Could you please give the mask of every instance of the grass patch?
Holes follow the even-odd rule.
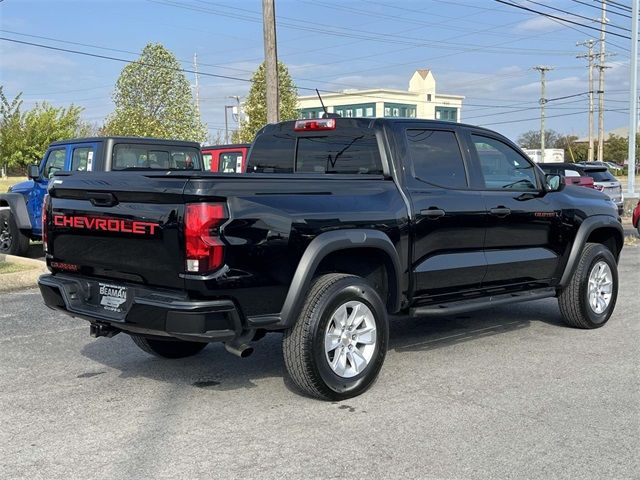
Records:
[[[34,267],[27,265],[10,263],[6,262],[0,262],[0,275],[3,274],[13,273],[23,271],[30,270],[34,268]]]
[[[9,177],[5,178],[0,178],[0,193],[6,193],[9,187],[17,183],[24,181],[28,180],[27,179],[26,177]]]

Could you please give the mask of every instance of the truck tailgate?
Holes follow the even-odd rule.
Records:
[[[46,209],[47,239],[47,259],[52,271],[79,272],[84,275],[169,288],[183,288],[184,282],[180,275],[184,270],[184,241],[181,235],[181,221],[183,209],[183,189],[188,179],[168,176],[110,172],[105,174],[88,174],[76,173],[66,176],[56,177],[49,190],[49,205]]]

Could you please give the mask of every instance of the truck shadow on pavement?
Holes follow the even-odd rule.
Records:
[[[93,361],[120,372],[119,378],[142,378],[216,392],[256,388],[261,380],[277,378],[284,382],[288,389],[295,391],[285,371],[282,357],[281,334],[274,332],[255,344],[255,353],[247,359],[240,359],[228,353],[220,343],[211,344],[199,354],[189,358],[174,360],[153,357],[139,350],[125,333],[110,339],[100,338],[85,345],[81,354]],[[489,310],[434,319],[397,317],[391,318],[389,349],[397,352],[426,351],[443,348],[491,336],[528,328],[535,322],[546,323],[563,328],[563,324],[555,301],[548,299],[530,303],[499,307]],[[90,372],[80,375],[83,379],[93,376]]]
[[[392,318],[390,325],[390,343],[389,348],[398,352],[409,351],[427,351],[446,347],[482,338],[505,333],[530,327],[532,322],[541,322],[560,327],[564,327],[557,304],[555,299],[546,299],[534,302],[515,304],[462,314],[432,318],[412,318],[400,317]]]

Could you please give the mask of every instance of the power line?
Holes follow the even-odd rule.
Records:
[[[564,22],[598,31],[602,29],[591,26],[553,15],[533,9],[520,5],[503,0],[493,0],[496,2],[516,8],[538,14],[546,17],[555,19]],[[624,35],[612,32],[608,34],[612,35],[629,40],[631,40],[629,36]]]
[[[570,0],[575,3],[584,5],[595,9],[600,10],[601,7],[596,5],[590,4],[581,0]],[[631,19],[632,17],[628,15],[614,11],[611,11],[610,13]]]
[[[556,11],[563,13],[586,20],[602,24],[601,20],[599,20],[581,15],[579,14],[573,13],[569,11],[555,7],[550,6],[533,0],[527,0],[528,2]],[[609,26],[623,30],[628,32],[632,32],[629,28],[616,26],[610,23],[607,23]]]

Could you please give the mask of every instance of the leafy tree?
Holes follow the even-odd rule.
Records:
[[[252,77],[252,85],[244,109],[245,119],[241,121],[239,130],[233,133],[232,138],[234,142],[239,143],[252,142],[257,131],[267,123],[266,100],[266,86],[265,65],[263,61]],[[278,62],[279,106],[279,117],[281,121],[294,119],[298,117],[298,100],[297,89],[285,64]]]
[[[175,56],[162,45],[150,43],[144,48],[138,61],[125,66],[117,81],[113,97],[116,109],[108,118],[101,132],[106,135],[121,135],[169,138],[201,142],[206,139],[207,133],[196,107],[187,78],[180,70],[180,65]]]
[[[0,88],[0,159],[8,169],[14,172],[23,172],[28,164],[39,162],[44,154],[49,144],[54,141],[87,135],[89,133],[87,124],[79,118],[83,108],[73,105],[66,107],[55,107],[45,102],[35,104],[34,108],[25,112],[21,112],[22,102],[20,94],[10,103]]]
[[[530,149],[539,149],[541,144],[540,131],[538,130],[530,130],[520,135],[517,140],[518,145],[523,148]],[[545,131],[545,148],[564,148],[562,147],[553,147],[560,136],[556,131],[549,129]]]

